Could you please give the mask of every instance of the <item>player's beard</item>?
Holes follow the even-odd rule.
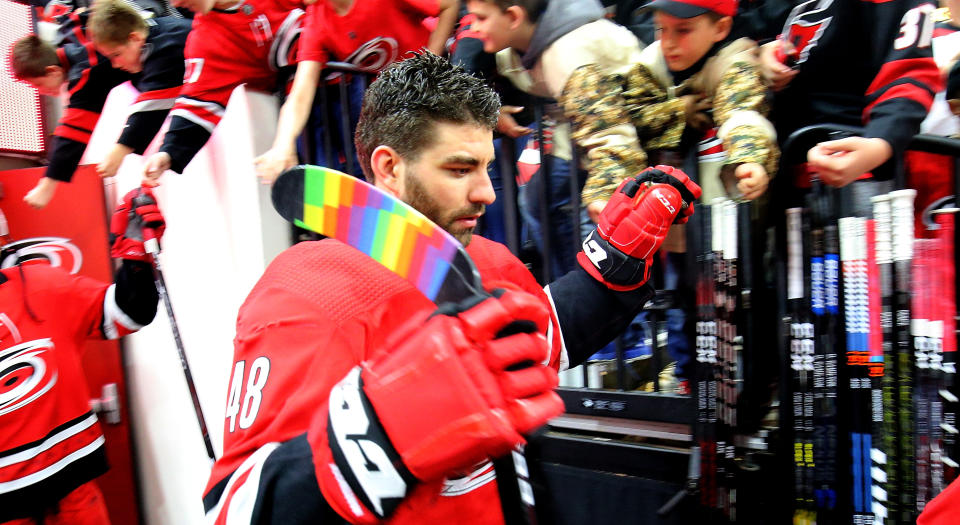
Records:
[[[478,203],[462,209],[450,210],[431,196],[415,173],[407,172],[406,177],[405,194],[403,200],[453,236],[465,247],[469,244],[475,227],[462,228],[456,224],[456,220],[461,217],[480,215],[484,214],[485,206]]]

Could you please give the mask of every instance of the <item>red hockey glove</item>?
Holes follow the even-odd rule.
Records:
[[[139,187],[126,194],[112,216],[110,228],[110,234],[112,246],[111,256],[115,258],[144,261],[149,262],[150,260],[144,249],[144,239],[154,237],[159,241],[165,229],[165,222],[150,188]],[[144,235],[144,229],[149,229],[150,233]]]
[[[345,517],[356,523],[372,523],[390,514],[417,481],[433,481],[493,457],[502,456],[524,441],[523,435],[563,412],[563,403],[553,390],[558,381],[556,371],[541,364],[547,359],[549,351],[545,336],[548,314],[542,303],[525,292],[507,291],[496,297],[475,298],[471,303],[444,307],[424,322],[422,318],[410,320],[373,359],[355,368],[330,391],[328,419],[316,418],[309,435],[316,457],[318,480],[326,499]]]
[[[680,170],[666,166],[657,166],[645,170],[633,178],[622,182],[600,214],[598,226],[583,242],[582,251],[577,254],[578,261],[588,273],[611,289],[619,291],[633,290],[641,286],[648,280],[653,256],[659,248],[667,234],[672,223],[684,223],[693,212],[693,201],[701,196],[701,189]]]

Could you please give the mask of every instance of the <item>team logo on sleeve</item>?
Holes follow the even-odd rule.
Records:
[[[72,274],[76,274],[82,266],[83,259],[80,249],[67,238],[57,237],[34,237],[13,242],[4,246],[0,252],[0,269],[33,261],[43,261],[48,263],[52,266],[64,268]]]
[[[826,12],[834,0],[809,0],[794,7],[787,19],[783,32],[786,41],[793,45],[797,57],[795,66],[805,62],[832,20],[832,16],[827,16]]]
[[[54,348],[51,338],[31,341],[0,350],[0,416],[12,412],[29,404],[42,396],[56,384],[58,375],[54,367],[49,366],[45,359],[47,352]]]

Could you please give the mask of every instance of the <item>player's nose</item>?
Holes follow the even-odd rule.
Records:
[[[496,195],[489,176],[485,169],[478,172],[473,179],[470,191],[469,198],[472,203],[480,203],[486,205],[492,204],[496,200]]]

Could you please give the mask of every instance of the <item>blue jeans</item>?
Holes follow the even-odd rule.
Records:
[[[351,160],[353,165],[352,174],[359,178],[364,178],[353,145],[353,138],[360,112],[365,83],[355,79],[349,81],[347,87],[349,116],[344,115],[339,88],[336,84],[328,86],[322,84],[318,85],[311,116],[312,127],[307,128],[306,133],[312,138],[313,146],[312,157],[305,155],[307,148],[302,142],[303,136],[298,142],[298,147],[301,153],[301,157],[318,165],[349,173],[347,160],[346,145],[349,143],[352,154]],[[324,128],[321,91],[325,90],[330,130]],[[345,118],[349,118],[348,123],[349,136],[344,136],[343,126]],[[330,152],[326,151],[325,136],[329,136]]]
[[[579,238],[573,238],[578,219],[574,213],[571,195],[570,176],[577,176],[577,192],[582,188],[585,178],[572,166],[572,162],[550,155],[545,155],[550,171],[547,191],[549,192],[549,209],[548,214],[550,247],[551,251],[545,260],[549,263],[551,280],[557,279],[572,270],[576,262],[576,254],[580,248]],[[519,188],[518,195],[520,213],[528,230],[530,238],[542,253],[543,249],[543,229],[541,223],[541,194],[544,182],[543,169],[538,169],[527,183]],[[517,147],[519,152],[532,137],[528,136],[517,139]]]

